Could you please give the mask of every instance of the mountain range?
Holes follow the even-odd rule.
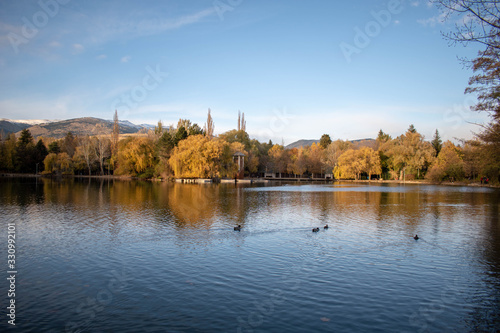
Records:
[[[8,134],[13,133],[17,134],[24,129],[28,129],[35,138],[42,136],[45,137],[62,138],[69,132],[77,136],[97,134],[93,131],[97,124],[103,124],[105,133],[111,133],[114,121],[90,117],[83,117],[74,119],[62,120],[20,120],[0,119],[0,133]],[[144,129],[150,129],[155,126],[146,124],[137,125],[130,122],[129,120],[119,121],[120,134],[131,134],[136,133]]]
[[[372,148],[376,148],[376,140],[369,138],[365,138],[367,139],[350,140],[350,141],[354,146],[354,148],[359,148],[365,146]],[[318,144],[321,140],[310,140],[302,139],[289,144],[284,148],[286,149],[290,149],[304,147],[310,146],[314,143]]]
[[[7,135],[11,133],[18,135],[24,129],[28,129],[34,138],[43,137],[62,138],[69,132],[76,136],[91,135],[95,135],[95,126],[100,123],[104,126],[104,132],[107,134],[112,132],[113,125],[113,121],[91,117],[84,117],[65,120],[20,120],[0,119],[0,134]],[[140,132],[142,130],[154,129],[155,126],[147,124],[136,125],[127,120],[120,120],[119,125],[121,134],[132,134]],[[285,146],[286,149],[299,148],[305,146],[309,146],[315,143],[319,143],[320,140],[308,140],[302,139]],[[371,139],[351,140],[355,147],[366,146],[375,147],[375,140]]]

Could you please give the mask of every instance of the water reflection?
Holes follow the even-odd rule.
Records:
[[[23,274],[25,315],[44,319],[41,331],[60,330],[75,314],[74,309],[89,296],[93,298],[110,276],[110,270],[127,269],[130,287],[122,293],[113,295],[114,299],[92,322],[88,331],[105,331],[143,328],[146,320],[165,330],[194,331],[235,331],[238,327],[260,331],[417,331],[425,327],[431,331],[486,331],[500,325],[500,234],[499,191],[490,189],[416,185],[303,184],[245,186],[230,184],[186,184],[107,180],[75,179],[30,179],[0,179],[0,213],[8,219],[16,219],[23,241]],[[255,304],[269,304],[270,295],[279,291],[283,302],[274,304],[274,310],[253,327],[247,316],[261,316]],[[311,228],[329,224],[330,228],[313,234]],[[242,232],[233,232],[233,225],[243,225]],[[133,320],[130,315],[140,310],[142,316]],[[26,324],[29,330],[36,331],[36,324]],[[56,294],[61,304],[50,303]],[[144,301],[142,310],[132,305]],[[57,316],[46,312],[47,308],[57,312]],[[414,234],[419,234],[421,240],[413,241]],[[43,308],[35,300],[43,300]]]

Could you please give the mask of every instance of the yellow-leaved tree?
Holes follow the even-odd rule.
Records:
[[[154,143],[149,137],[135,137],[120,141],[117,160],[118,166],[116,170],[116,174],[139,175],[143,174],[147,176],[152,176],[155,164],[155,154]]]
[[[238,142],[229,143],[223,139],[215,139],[211,140],[207,137],[203,135],[193,135],[179,142],[178,146],[173,149],[172,154],[169,160],[169,164],[174,172],[175,177],[180,178],[203,178],[226,177],[233,177],[237,167],[233,160],[233,154],[237,151],[245,153],[244,146]]]

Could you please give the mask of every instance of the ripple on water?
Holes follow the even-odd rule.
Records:
[[[500,322],[492,313],[499,313],[499,266],[498,194],[490,189],[470,189],[457,187],[364,185],[359,184],[246,187],[205,186],[202,195],[196,194],[195,187],[186,188],[175,185],[141,185],[140,191],[128,184],[134,195],[143,195],[147,200],[138,203],[121,193],[122,197],[113,192],[113,184],[104,194],[101,187],[86,187],[85,201],[79,197],[82,188],[72,187],[72,200],[52,192],[50,201],[38,201],[21,206],[10,202],[0,208],[6,221],[17,220],[20,262],[19,299],[23,304],[24,331],[61,331],[69,322],[88,331],[148,331],[193,332],[246,330],[303,332],[414,331],[426,328],[430,331],[470,331],[476,327],[485,332]],[[195,193],[197,203],[209,197],[211,204],[201,202],[203,209],[177,209],[177,197],[189,198],[186,193]],[[92,318],[85,310],[88,299],[98,302],[99,308]],[[311,229],[328,223],[331,228],[312,234]],[[100,194],[101,201],[94,207],[88,203]],[[243,226],[241,232],[232,231],[237,223]],[[417,242],[412,238],[416,233],[421,237]]]

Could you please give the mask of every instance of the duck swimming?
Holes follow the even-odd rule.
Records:
[[[324,227],[324,229],[328,229],[329,227],[327,223]]]
[[[313,227],[312,232],[319,232],[319,227],[315,228],[314,229]]]
[[[241,225],[237,225],[239,226],[234,227],[234,231],[241,231]]]
[[[415,235],[413,238],[416,240],[418,240],[419,239],[418,235]]]

